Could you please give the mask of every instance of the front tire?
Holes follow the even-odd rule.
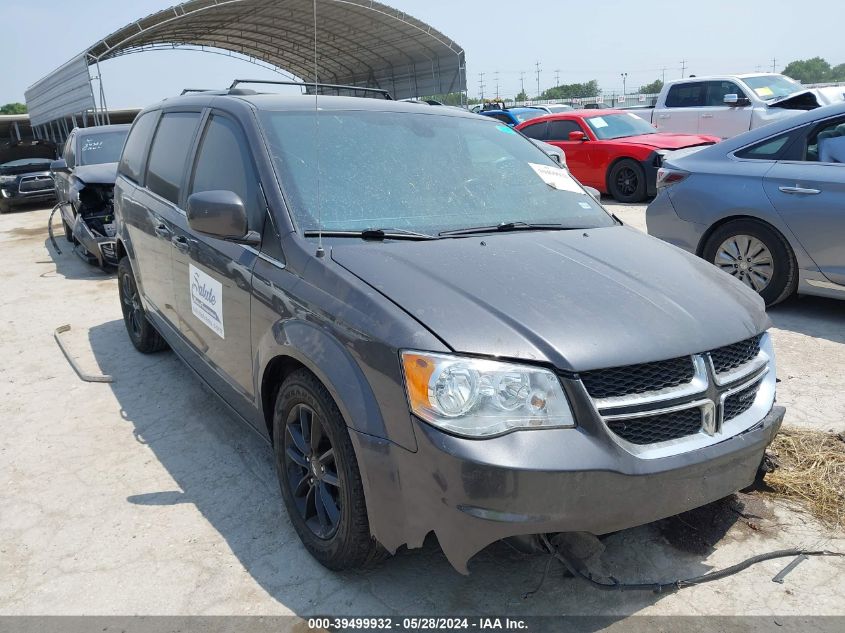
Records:
[[[798,280],[797,265],[794,254],[787,240],[774,228],[756,220],[748,219],[730,221],[716,229],[709,237],[702,252],[702,257],[741,281],[760,295],[769,307],[786,299],[795,292]]]
[[[334,401],[326,389],[311,372],[301,369],[292,373],[281,385],[274,408],[273,429],[275,461],[283,499],[290,519],[304,546],[315,559],[328,569],[340,570],[364,567],[384,557],[384,549],[371,537],[358,464],[345,423]]]
[[[119,295],[125,324],[130,340],[138,351],[147,354],[157,352],[167,348],[167,343],[155,329],[148,319],[142,304],[130,262],[128,257],[123,257],[118,263],[118,283]]]
[[[608,190],[614,199],[623,203],[633,203],[640,202],[647,197],[646,175],[642,166],[632,159],[627,158],[619,161],[613,165],[608,176]]]

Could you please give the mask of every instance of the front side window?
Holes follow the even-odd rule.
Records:
[[[174,204],[178,204],[188,155],[200,120],[200,114],[192,112],[177,112],[175,113],[166,113],[161,117],[150,152],[146,181],[146,187]]]
[[[703,82],[680,83],[671,86],[667,95],[665,107],[672,108],[699,107],[705,105],[706,86]]]
[[[708,86],[706,106],[721,106],[730,107],[724,101],[724,97],[729,94],[736,94],[740,99],[746,96],[739,86],[733,82],[729,81],[713,81],[707,82]]]
[[[586,122],[599,140],[605,140],[658,133],[656,129],[649,123],[632,113],[621,113],[585,118]]]
[[[79,150],[76,160],[78,165],[92,165],[118,162],[129,130],[100,133],[91,133],[79,132],[77,142]]]
[[[572,228],[611,226],[615,222],[576,182],[537,146],[506,125],[477,118],[433,114],[360,111],[320,112],[319,117],[319,156],[315,151],[315,113],[262,111],[259,118],[298,230],[360,231],[371,228],[410,230],[435,235],[442,231],[499,224],[503,222],[550,223]]]
[[[845,163],[845,120],[840,119],[825,123],[813,131],[807,140],[806,160],[827,163]]]
[[[195,167],[190,193],[218,190],[231,191],[238,195],[245,205],[250,229],[260,230],[263,223],[262,207],[259,203],[258,181],[250,152],[242,133],[237,124],[227,117],[213,115],[210,120],[201,141]]]

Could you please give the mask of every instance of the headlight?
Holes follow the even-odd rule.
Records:
[[[0,175],[0,184],[12,184],[16,182],[17,178],[16,176],[12,175]]]
[[[488,437],[516,429],[574,427],[574,421],[570,407],[556,374],[542,368],[478,359],[404,350],[401,355],[409,406],[412,412],[427,422],[448,432],[471,437]]]

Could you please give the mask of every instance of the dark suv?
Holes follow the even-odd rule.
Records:
[[[172,347],[236,413],[272,443],[283,498],[293,525],[311,554],[330,569],[352,568],[403,545],[418,547],[432,530],[450,562],[463,573],[470,556],[500,538],[573,531],[604,534],[698,507],[750,484],[785,412],[774,403],[776,367],[763,303],[757,295],[713,266],[616,221],[557,164],[525,137],[499,121],[452,109],[365,98],[324,97],[304,96],[252,95],[221,92],[176,97],[142,111],[131,130],[120,161],[115,193],[120,299],[130,340],[142,353]]]
[[[55,197],[54,182],[50,169],[51,159],[45,158],[24,158],[0,164],[0,213],[5,213],[20,205],[39,202],[51,202]]]

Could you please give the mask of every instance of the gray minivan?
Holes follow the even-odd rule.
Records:
[[[243,419],[272,443],[284,503],[296,532],[315,558],[331,569],[356,567],[405,545],[414,549],[433,531],[450,562],[462,573],[473,555],[497,539],[576,531],[603,534],[652,521],[705,504],[750,484],[785,412],[775,400],[774,356],[763,302],[754,292],[696,257],[619,223],[556,162],[510,126],[471,113],[379,99],[251,94],[239,90],[191,94],[144,109],[133,124],[121,158],[115,192],[120,298],[129,338],[140,352],[153,352],[169,346]]]

